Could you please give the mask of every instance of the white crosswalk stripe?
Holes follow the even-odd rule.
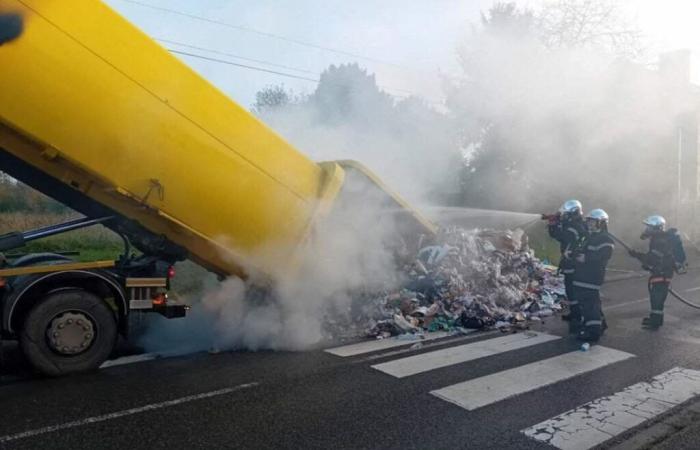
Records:
[[[520,431],[529,438],[563,450],[585,450],[603,443],[622,433],[642,424],[693,398],[700,396],[700,371],[682,368],[675,368],[654,377],[651,381],[638,382],[612,395],[593,400],[578,407]],[[636,357],[632,354],[596,344],[588,351],[573,351],[430,391],[433,396],[471,411],[557,383],[574,382],[573,378]],[[464,363],[536,346],[562,339],[558,336],[539,332],[524,332],[441,348],[437,350],[389,359],[398,352],[386,352],[374,356],[388,361],[370,366],[376,370],[400,379]],[[385,340],[366,342],[325,350],[330,353],[344,357],[384,350],[413,343],[394,338]],[[446,333],[427,334],[425,341],[445,337]],[[407,350],[399,350],[404,356]]]
[[[449,366],[532,346],[558,339],[561,339],[557,336],[543,333],[529,332],[514,334],[434,351],[390,361],[372,366],[373,368],[398,378],[401,378]]]
[[[600,444],[625,431],[638,425],[700,394],[700,372],[688,369],[674,368],[653,378],[651,382],[641,382],[628,387],[622,391],[607,397],[600,398],[522,431],[525,435],[563,450],[584,450]]]
[[[448,337],[451,333],[443,332],[426,333],[422,339],[410,340],[406,340],[398,336],[385,339],[368,341],[327,349],[324,351],[341,357],[348,357],[384,350],[397,347],[411,345],[417,342],[423,342]]]
[[[431,394],[469,410],[474,410],[511,397],[529,392],[606,366],[618,362],[634,357],[634,355],[621,351],[601,346],[593,346],[589,352],[576,351],[532,363],[432,391]]]

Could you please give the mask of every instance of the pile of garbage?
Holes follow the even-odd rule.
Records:
[[[339,338],[337,331],[341,329],[346,338],[350,334],[379,338],[401,335],[407,338],[433,331],[464,332],[470,329],[497,329],[527,328],[529,323],[552,315],[561,310],[565,292],[563,281],[554,268],[536,258],[523,231],[468,230],[456,227],[441,229],[434,244],[421,248],[415,255],[403,255],[402,273],[404,282],[397,288],[378,293],[365,293],[357,297],[350,313],[349,323],[342,323],[337,319],[329,323],[335,338]]]

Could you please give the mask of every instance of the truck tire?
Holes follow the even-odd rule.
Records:
[[[20,344],[24,354],[35,368],[48,376],[59,376],[98,368],[109,356],[113,350],[117,339],[117,324],[113,313],[104,301],[92,293],[78,289],[71,289],[56,292],[48,295],[37,303],[29,312],[23,324],[20,336]]]

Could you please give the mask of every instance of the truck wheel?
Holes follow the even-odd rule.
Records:
[[[117,335],[117,326],[114,315],[105,302],[92,293],[77,289],[72,289],[49,294],[32,308],[25,319],[20,336],[20,344],[24,353],[34,367],[46,375],[58,376],[97,368],[107,359],[115,346]]]

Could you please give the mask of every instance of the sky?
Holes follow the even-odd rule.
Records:
[[[313,80],[330,64],[356,62],[376,74],[378,85],[394,96],[419,95],[438,105],[442,99],[442,79],[459,73],[456,55],[459,44],[469,37],[470,25],[478,23],[480,12],[488,9],[494,0],[150,0],[107,0],[108,4],[168,48],[291,75],[285,76],[183,55],[178,56],[243,106],[249,107],[255,102],[255,93],[266,86],[281,84],[297,93],[311,93],[315,87]],[[700,53],[700,28],[696,25],[700,12],[700,3],[692,0],[625,0],[628,13],[639,25],[654,53],[681,48],[693,50],[695,63]],[[537,8],[543,0],[517,1],[522,6]],[[700,83],[700,72],[693,70],[693,80]],[[197,20],[182,14],[204,17],[211,21]],[[167,8],[181,14],[151,8]]]

